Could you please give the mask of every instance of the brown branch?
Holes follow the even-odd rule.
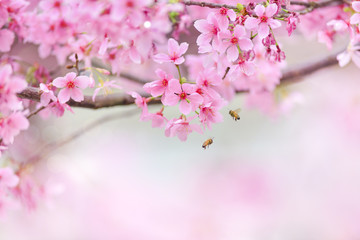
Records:
[[[30,113],[27,117],[28,119],[35,115],[44,109],[46,108],[43,106],[39,108]]]
[[[134,99],[130,95],[124,94],[114,94],[110,95],[102,95],[97,97],[94,103],[91,96],[85,96],[83,102],[77,102],[70,100],[67,104],[73,107],[78,107],[94,109],[104,108],[123,105],[130,105],[134,103]],[[302,66],[287,70],[283,74],[283,76],[280,80],[281,84],[288,84],[298,82],[300,78],[301,78],[323,68],[330,67],[328,66],[336,65],[338,62],[336,58],[337,54],[332,55],[317,61]],[[32,87],[25,88],[25,90],[18,94],[18,97],[35,101],[40,102],[40,89]],[[159,104],[162,102],[158,99],[154,99],[147,104]],[[151,97],[148,95],[144,95],[144,97]]]

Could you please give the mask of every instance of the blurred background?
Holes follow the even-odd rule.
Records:
[[[317,240],[360,240],[360,94],[359,70],[352,64],[344,68],[336,66],[319,71],[300,82],[286,87],[286,91],[301,95],[302,101],[286,114],[272,117],[263,114],[258,110],[245,108],[244,97],[240,95],[221,111],[225,122],[213,125],[213,129],[202,134],[192,133],[185,143],[178,139],[165,137],[163,130],[152,128],[149,122],[139,122],[139,112],[107,122],[87,131],[78,138],[51,152],[34,170],[38,181],[44,184],[47,194],[41,197],[34,210],[17,209],[7,212],[0,221],[0,239],[29,240],[91,240],[101,239],[144,240]],[[11,152],[21,160],[39,151],[39,144],[64,139],[76,131],[97,119],[115,112],[125,112],[136,108],[129,106],[98,110],[74,109],[75,114],[68,112],[64,117],[45,121],[38,117],[33,118],[31,128],[19,137],[31,152],[15,145]],[[324,46],[299,37],[288,40],[284,46],[289,66],[321,58],[329,53]],[[241,120],[236,122],[228,115],[228,110],[241,107]],[[214,137],[214,142],[206,151],[200,146],[209,137]],[[332,52],[337,52],[347,44],[343,40]]]

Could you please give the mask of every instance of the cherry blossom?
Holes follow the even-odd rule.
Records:
[[[161,63],[166,62],[171,62],[177,65],[178,65],[182,64],[185,60],[183,56],[182,56],[187,50],[189,45],[187,44],[189,43],[182,43],[179,45],[177,41],[174,39],[170,38],[168,41],[168,55],[166,54],[161,53],[156,55],[153,57],[154,61]]]
[[[188,136],[191,132],[195,131],[202,134],[202,130],[200,126],[196,124],[190,124],[191,118],[187,120],[187,119],[182,118],[178,119],[175,118],[168,121],[165,131],[165,136],[169,137],[173,137],[176,136],[182,141],[186,141]]]
[[[352,4],[352,8],[358,13],[353,14],[350,19],[350,24],[359,24],[360,22],[360,2],[356,1],[353,1]]]
[[[0,137],[1,137],[4,144],[12,144],[14,140],[14,137],[19,134],[21,130],[26,130],[29,126],[29,122],[25,116],[20,112],[14,112],[8,116],[0,118]]]
[[[169,92],[166,96],[164,100],[163,104],[171,106],[176,105],[180,100],[180,106],[179,104],[180,112],[186,115],[193,111],[203,102],[203,98],[196,92],[196,86],[191,84],[186,83],[182,84],[179,83],[179,80],[175,79],[171,79],[169,83]]]
[[[278,10],[278,6],[274,3],[273,4],[269,4],[266,8],[262,5],[257,5],[254,10],[255,13],[257,17],[248,17],[245,21],[245,27],[248,29],[257,29],[258,35],[261,39],[266,38],[269,34],[269,26],[273,29],[279,28],[282,25],[279,21],[272,18]]]
[[[79,89],[84,89],[88,87],[90,81],[89,77],[83,76],[76,76],[76,73],[72,72],[69,73],[64,76],[66,77],[59,77],[55,79],[54,80],[52,84],[56,87],[59,88],[64,88],[59,92],[58,97],[60,103],[64,103],[68,101],[71,97],[74,101],[80,102],[84,99],[83,92]]]
[[[48,85],[42,83],[41,82],[39,87],[42,92],[40,100],[41,105],[43,106],[47,106],[49,104],[50,100],[55,101],[57,101],[57,99],[54,94],[52,90],[50,89]]]

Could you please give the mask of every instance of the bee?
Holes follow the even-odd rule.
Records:
[[[229,114],[235,121],[240,120],[240,117],[238,113],[242,110],[239,108],[235,110],[231,110],[230,109]]]
[[[208,139],[203,143],[202,148],[207,149],[205,148],[210,146],[208,145],[211,145],[213,142],[213,138],[210,138]]]

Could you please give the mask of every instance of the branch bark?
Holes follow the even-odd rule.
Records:
[[[289,84],[299,82],[303,77],[312,73],[318,70],[331,66],[336,65],[338,62],[336,58],[337,54],[334,54],[327,57],[317,61],[284,71],[282,78],[280,80],[280,84]],[[110,95],[102,95],[97,97],[95,102],[92,101],[92,96],[85,96],[83,102],[77,102],[70,100],[67,104],[73,107],[80,107],[84,108],[95,109],[111,107],[123,105],[130,105],[134,103],[134,99],[130,95],[124,94],[114,94]],[[19,98],[27,99],[39,102],[40,100],[40,89],[32,87],[27,87],[25,90],[18,94]],[[147,104],[159,104],[161,103],[160,99],[154,99]],[[151,97],[148,95],[143,95],[143,97]]]

